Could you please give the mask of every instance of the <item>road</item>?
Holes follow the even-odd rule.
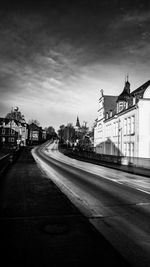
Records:
[[[132,266],[141,267],[150,266],[150,186],[150,182],[148,178],[131,174],[97,165],[76,160],[65,156],[58,151],[58,145],[56,140],[54,143],[48,143],[33,150],[33,155],[40,167],[47,175],[68,197],[80,210],[96,228],[131,264]]]

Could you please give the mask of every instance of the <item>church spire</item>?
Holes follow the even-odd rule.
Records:
[[[79,117],[77,115],[76,127],[80,127]]]

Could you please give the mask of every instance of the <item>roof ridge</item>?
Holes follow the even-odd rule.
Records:
[[[150,84],[150,80],[149,80],[143,84],[136,89],[131,92],[131,95],[141,90],[146,90],[147,88]],[[143,87],[143,88],[142,89],[142,87]]]

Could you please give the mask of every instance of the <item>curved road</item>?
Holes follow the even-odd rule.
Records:
[[[58,145],[56,140],[52,143],[48,142],[41,146],[34,149],[32,153],[37,162],[40,167],[48,176],[68,197],[81,211],[87,218],[108,241],[130,262],[132,266],[138,266],[143,267],[150,266],[150,179],[145,177],[135,175],[93,164],[79,161],[65,156],[58,151]]]

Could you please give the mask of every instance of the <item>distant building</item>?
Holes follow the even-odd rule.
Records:
[[[47,140],[47,134],[46,130],[42,130],[42,140],[45,141]]]
[[[95,124],[94,133],[94,148],[97,153],[112,155],[120,155],[132,157],[139,157],[150,158],[150,80],[145,83],[132,92],[130,92],[130,84],[127,77],[127,79],[123,90],[119,96],[110,96],[104,94],[103,90],[100,91],[98,117]]]
[[[43,132],[42,127],[37,126],[35,123],[32,123],[28,125],[28,144],[31,145],[35,145],[41,143],[43,140]]]
[[[14,147],[20,145],[26,146],[27,136],[27,126],[25,122],[20,122],[14,119],[2,118],[0,118],[0,146],[9,146]]]

